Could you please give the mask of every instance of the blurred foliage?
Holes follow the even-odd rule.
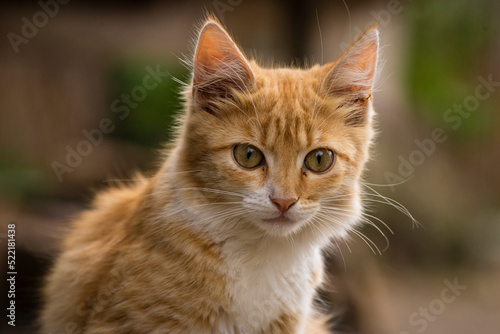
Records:
[[[138,107],[131,108],[128,116],[123,119],[119,119],[120,113],[116,113],[116,130],[112,133],[115,137],[144,146],[157,148],[169,138],[169,130],[175,114],[179,112],[182,107],[180,94],[182,87],[174,78],[184,81],[188,81],[188,71],[179,63],[171,63],[167,64],[152,61],[138,60],[129,60],[119,62],[110,69],[110,93],[109,106],[116,99],[121,99],[122,94],[131,95],[132,90],[143,86],[144,77],[148,74],[147,68],[155,69],[158,63],[162,71],[168,71],[169,77],[165,78],[153,90],[147,90],[147,97],[141,101],[133,101]],[[119,103],[120,107],[127,104]]]
[[[494,15],[498,6],[497,2],[491,1],[482,1],[452,0],[442,1],[423,0],[411,4],[416,7],[407,17],[407,22],[412,31],[409,35],[408,62],[408,86],[411,102],[424,119],[434,126],[442,126],[444,112],[455,104],[462,104],[466,96],[473,95],[478,84],[477,76],[482,75],[487,75],[481,67],[484,64],[498,32],[495,27],[498,20]],[[479,111],[489,109],[494,101],[487,100],[481,102],[479,109],[475,112],[455,131],[449,134],[455,141],[460,138],[466,141],[477,138],[493,128],[488,115]]]
[[[34,166],[32,161],[23,156],[22,152],[7,150],[0,147],[0,194],[5,196],[11,200],[24,200],[30,198],[44,197],[52,189],[49,177],[42,170],[42,166]]]

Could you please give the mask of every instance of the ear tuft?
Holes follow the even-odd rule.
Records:
[[[202,108],[211,113],[217,113],[213,109],[213,102],[222,97],[228,97],[234,89],[241,91],[248,89],[252,84],[254,80],[254,74],[248,62],[243,54],[238,48],[224,29],[219,24],[210,19],[203,27],[200,32],[197,43],[193,65],[193,97],[198,105]]]
[[[358,102],[362,102],[370,99],[375,76],[379,45],[378,29],[374,28],[370,28],[355,41],[336,62],[326,65],[330,69],[322,84],[323,92],[328,95],[351,95],[353,101]]]

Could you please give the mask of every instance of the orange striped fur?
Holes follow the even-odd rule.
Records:
[[[369,30],[335,62],[323,66],[317,65],[308,69],[284,68],[265,69],[245,57],[218,22],[210,18],[200,31],[194,58],[192,83],[185,90],[185,112],[179,121],[176,138],[167,152],[162,166],[151,179],[142,178],[133,185],[116,187],[98,195],[91,210],[83,213],[74,223],[62,246],[62,250],[47,280],[44,291],[45,303],[41,318],[43,333],[135,333],[252,333],[271,334],[328,333],[325,320],[313,307],[314,292],[322,284],[323,262],[321,253],[331,238],[344,238],[357,225],[362,209],[359,193],[359,184],[373,134],[371,95],[378,45],[377,30]],[[242,167],[234,152],[237,145],[251,145],[262,153],[263,161],[252,169]],[[303,161],[317,149],[324,149],[320,155],[313,155],[312,163],[322,163],[329,151],[334,157],[333,167],[323,172],[314,171]],[[259,156],[245,146],[244,159]]]

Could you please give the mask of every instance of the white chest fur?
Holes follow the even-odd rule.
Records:
[[[313,273],[322,270],[322,259],[319,247],[307,247],[299,244],[295,244],[288,240],[282,240],[278,242],[270,240],[243,243],[235,240],[234,242],[227,242],[222,250],[227,264],[229,281],[228,288],[232,300],[231,309],[232,314],[229,315],[227,332],[246,333],[257,333],[265,329],[275,320],[284,315],[293,316],[297,318],[303,326],[304,320],[309,314],[315,289],[311,282]],[[296,334],[303,333],[303,329],[299,327]]]
[[[289,334],[304,334],[305,321],[311,313],[313,299],[317,282],[313,282],[318,276],[322,276],[323,264],[321,249],[328,243],[328,239],[324,234],[318,235],[314,233],[314,229],[307,229],[295,238],[286,238],[270,237],[247,221],[227,219],[209,219],[218,215],[206,210],[198,212],[189,210],[183,221],[191,221],[194,228],[204,233],[215,243],[222,245],[221,252],[225,265],[227,284],[226,288],[231,300],[227,313],[216,321],[210,333],[233,334],[243,334],[264,333],[273,322],[284,316],[295,317],[299,322],[298,329]]]

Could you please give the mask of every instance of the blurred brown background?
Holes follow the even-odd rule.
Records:
[[[357,237],[330,256],[329,269],[334,277],[336,289],[325,292],[331,306],[341,311],[335,326],[342,332],[368,334],[444,334],[500,334],[500,20],[500,4],[496,1],[436,1],[426,0],[346,1],[347,6],[341,1],[271,1],[227,0],[205,1],[88,1],[84,4],[70,1],[43,0],[0,5],[0,229],[0,270],[7,273],[7,224],[16,223],[16,328],[7,325],[6,312],[0,323],[1,333],[33,333],[39,300],[38,290],[54,251],[54,239],[75,214],[87,207],[94,191],[108,186],[111,180],[131,177],[134,170],[153,170],[156,160],[156,151],[168,137],[172,115],[180,110],[177,79],[186,81],[189,75],[178,58],[189,53],[195,29],[206,9],[219,17],[249,56],[255,56],[265,64],[278,63],[299,65],[333,61],[351,41],[373,21],[379,20],[383,65],[374,99],[380,132],[366,179],[368,194],[376,191],[403,204],[424,228],[416,228],[412,221],[382,198],[369,195],[370,214],[383,221],[394,231],[394,236],[375,218],[371,219],[386,235],[390,243],[371,225],[362,230],[374,243],[369,246]],[[156,68],[169,72],[153,90],[142,89],[144,76]],[[2,310],[8,306],[6,278],[1,281]],[[104,119],[109,119],[109,132],[98,131]],[[129,115],[115,111],[128,103]]]

